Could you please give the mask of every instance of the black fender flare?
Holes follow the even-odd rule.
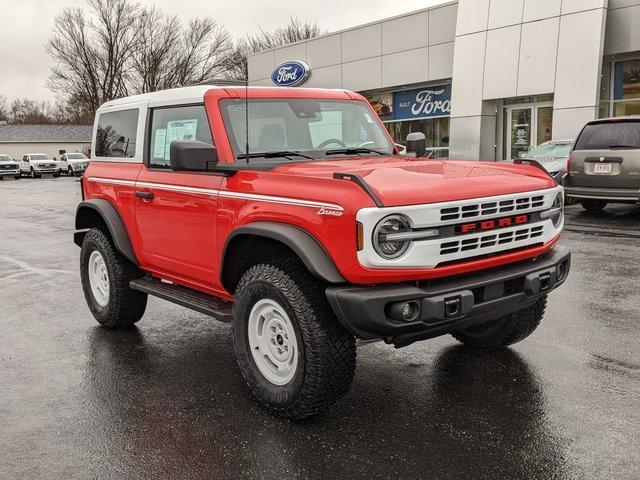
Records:
[[[220,279],[224,278],[224,269],[228,247],[235,238],[241,235],[248,235],[262,237],[278,241],[290,248],[301,260],[312,275],[328,283],[335,284],[348,282],[339,271],[331,257],[317,239],[301,228],[287,224],[265,221],[259,221],[242,226],[233,231],[226,239],[220,262]]]
[[[77,231],[74,235],[74,244],[81,246],[88,229],[92,228],[94,225],[87,221],[86,215],[82,214],[88,210],[95,212],[101,217],[108,229],[111,237],[114,243],[115,248],[134,264],[140,265],[136,256],[128,233],[120,215],[115,207],[109,201],[102,199],[91,199],[82,202],[77,206],[75,221],[75,227]]]

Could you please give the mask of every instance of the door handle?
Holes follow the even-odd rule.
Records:
[[[139,198],[147,200],[151,200],[154,198],[154,194],[153,192],[143,191],[135,191],[135,195],[138,199]]]

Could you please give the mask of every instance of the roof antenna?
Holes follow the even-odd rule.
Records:
[[[246,163],[249,164],[250,155],[249,154],[249,117],[248,110],[249,106],[248,97],[248,88],[249,84],[248,73],[248,54],[245,58],[245,128],[246,142],[245,147]]]

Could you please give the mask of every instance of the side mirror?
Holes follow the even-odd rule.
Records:
[[[414,152],[417,158],[424,157],[426,153],[426,138],[424,134],[420,132],[414,132],[408,134],[406,138],[406,151],[409,153]]]
[[[173,171],[185,171],[204,172],[212,170],[218,161],[216,148],[208,143],[195,140],[190,140],[186,141],[173,141],[170,145],[170,166]]]

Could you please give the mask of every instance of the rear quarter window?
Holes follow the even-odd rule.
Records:
[[[640,122],[609,122],[603,123],[590,124],[586,126],[577,141],[575,150],[606,150],[614,148],[633,148],[640,149]]]
[[[104,113],[99,116],[96,135],[95,156],[100,157],[134,158],[136,151],[136,141],[139,109],[120,110],[119,111]]]

